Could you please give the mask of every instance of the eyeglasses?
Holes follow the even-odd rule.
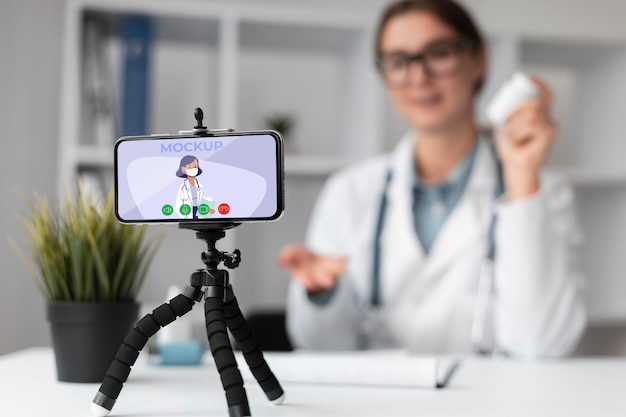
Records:
[[[394,52],[386,54],[381,54],[376,63],[378,68],[386,82],[390,87],[397,88],[403,87],[407,85],[410,79],[413,63],[417,62],[421,63],[426,74],[429,76],[440,78],[452,75],[461,69],[464,59],[463,52],[467,50],[477,50],[477,43],[467,39],[457,39],[455,40],[446,40],[434,43],[421,52],[411,55],[400,52]]]

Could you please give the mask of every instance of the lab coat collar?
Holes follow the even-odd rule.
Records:
[[[391,184],[390,191],[394,190],[402,194],[402,184],[406,184],[411,182],[413,178],[414,161],[413,163],[415,141],[413,133],[410,131],[405,134],[393,151],[391,155],[391,164],[395,186]],[[467,185],[474,189],[481,189],[495,187],[497,180],[496,173],[497,171],[495,161],[494,152],[491,145],[486,138],[480,136],[477,151],[477,153],[469,180]]]
[[[442,226],[431,250],[433,260],[442,260],[432,267],[439,268],[443,267],[469,245],[475,244],[480,236],[488,234],[488,225],[493,217],[495,204],[494,202],[497,183],[497,171],[494,154],[487,141],[481,139],[478,146],[476,158],[465,190],[455,209],[451,212],[447,220]]]
[[[389,201],[399,205],[407,203],[409,208],[411,207],[411,195],[410,190],[413,184],[414,172],[413,173],[414,165],[413,161],[414,155],[414,137],[412,132],[408,132],[402,138],[392,153],[391,157],[390,166],[392,170],[392,181],[389,187],[388,194]],[[464,195],[477,193],[494,192],[497,184],[497,170],[493,148],[486,139],[481,137],[476,150],[476,154],[471,173],[467,183]]]
[[[395,283],[392,287],[396,289],[406,289],[408,285],[427,285],[445,269],[463,251],[480,241],[486,242],[484,236],[488,230],[488,224],[493,215],[495,190],[497,185],[497,171],[494,154],[489,143],[483,139],[479,141],[473,168],[461,198],[438,233],[428,256],[426,256],[413,228],[406,225],[413,225],[411,206],[411,189],[413,181],[413,150],[414,142],[412,133],[408,133],[401,140],[391,155],[392,179],[388,191],[388,203],[389,211],[386,216],[383,247],[393,247],[394,252],[393,260],[385,259],[383,264],[404,259],[409,260],[402,267],[396,263],[394,270],[400,268],[411,282]],[[384,274],[389,277],[396,274]]]

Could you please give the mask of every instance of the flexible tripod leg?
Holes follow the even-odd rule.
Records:
[[[111,364],[108,369],[101,385],[92,402],[91,409],[94,416],[107,416],[112,409],[131,370],[140,352],[146,344],[149,338],[155,334],[160,328],[172,323],[176,318],[185,314],[191,310],[195,301],[185,295],[181,294],[158,307],[138,321],[133,329],[129,332],[120,346]]]
[[[261,349],[252,329],[247,322],[241,311],[231,285],[229,284],[227,288],[227,292],[225,306],[226,323],[230,331],[237,342],[253,375],[265,393],[270,402],[277,405],[283,402],[285,397],[284,392],[278,381],[265,360]]]
[[[224,302],[222,298],[218,297],[207,297],[205,301],[205,319],[207,335],[209,342],[209,346],[215,362],[225,393],[230,417],[242,417],[251,415],[247,396],[244,388],[243,379],[240,372],[228,337],[224,311]]]

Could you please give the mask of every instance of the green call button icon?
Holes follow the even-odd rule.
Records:
[[[162,211],[163,215],[168,216],[172,215],[174,211],[174,209],[171,205],[167,204],[162,207]]]
[[[184,216],[186,216],[190,214],[191,212],[191,206],[187,204],[183,204],[180,208],[180,213]]]
[[[210,209],[208,204],[200,204],[198,207],[198,213],[201,215],[205,215],[209,214]]]

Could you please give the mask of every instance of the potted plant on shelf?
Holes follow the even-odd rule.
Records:
[[[272,130],[279,132],[283,138],[285,146],[287,152],[293,152],[292,135],[293,130],[295,126],[296,122],[295,116],[288,113],[277,112],[267,117],[266,116],[265,121],[266,128]]]
[[[121,342],[137,320],[139,309],[137,295],[146,276],[148,267],[161,240],[158,235],[147,236],[145,226],[125,225],[118,222],[114,214],[114,198],[111,192],[103,203],[79,190],[75,199],[67,197],[54,209],[44,197],[36,196],[28,202],[28,212],[21,217],[32,260],[11,240],[12,244],[32,275],[37,286],[47,300],[47,317],[50,323],[58,377],[59,381],[74,382],[97,382],[101,381]]]

